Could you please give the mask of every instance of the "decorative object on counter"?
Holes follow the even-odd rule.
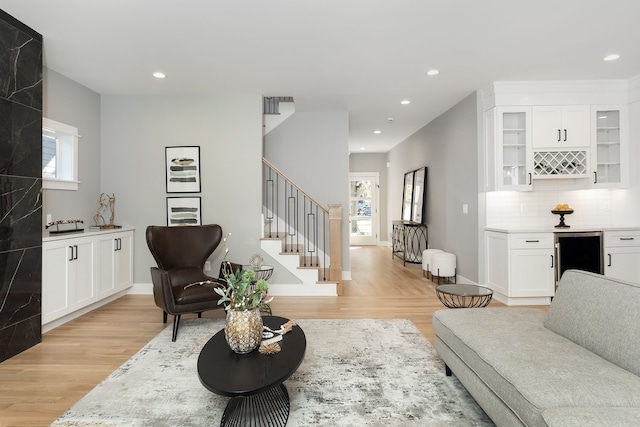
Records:
[[[53,234],[73,232],[80,232],[84,231],[84,228],[79,228],[78,224],[83,224],[83,220],[77,219],[73,219],[69,220],[63,220],[53,221],[46,224],[45,228],[48,229],[55,226],[55,230],[49,230],[49,233]]]
[[[558,204],[551,212],[554,214],[560,215],[560,220],[559,224],[554,227],[557,228],[570,228],[570,226],[566,224],[565,223],[564,219],[564,215],[568,215],[573,213],[575,211],[571,208],[570,208],[568,204]]]
[[[120,228],[122,227],[114,224],[115,212],[115,193],[110,195],[106,193],[101,193],[99,197],[99,207],[96,213],[93,218],[95,225],[90,227],[91,230],[96,230],[109,229]],[[103,215],[108,209],[110,213],[109,223],[107,223]]]

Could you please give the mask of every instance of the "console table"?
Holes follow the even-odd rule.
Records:
[[[411,221],[396,220],[392,222],[393,229],[392,232],[392,256],[396,256],[403,260],[403,266],[406,262],[413,263],[422,263],[422,252],[428,248],[428,230],[427,225]]]

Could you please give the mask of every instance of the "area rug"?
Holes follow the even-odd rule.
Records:
[[[357,320],[297,320],[307,339],[307,349],[301,367],[285,382],[292,405],[287,426],[489,426],[494,425],[454,376],[446,377],[444,365],[431,345],[409,320],[399,319],[384,320],[361,319]],[[199,352],[212,335],[223,328],[223,319],[185,319],[181,325],[177,341],[171,343],[171,326],[168,327],[58,419],[51,426],[145,426],[162,427],[219,425],[228,399],[211,393],[200,384],[196,369]]]

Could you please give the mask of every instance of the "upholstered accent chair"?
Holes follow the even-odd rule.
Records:
[[[150,251],[157,263],[157,267],[151,267],[154,299],[157,306],[163,310],[163,320],[166,324],[168,314],[174,315],[172,341],[176,341],[181,314],[196,313],[200,317],[204,311],[223,309],[224,305],[217,305],[220,297],[214,290],[215,287],[225,287],[225,282],[223,278],[215,278],[205,275],[203,271],[204,263],[219,245],[222,239],[222,228],[216,224],[209,225],[168,227],[164,226],[149,226],[146,230],[146,240]]]

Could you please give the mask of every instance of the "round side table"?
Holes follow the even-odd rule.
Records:
[[[477,308],[486,307],[490,302],[492,298],[493,292],[490,288],[476,285],[458,284],[450,284],[448,285],[441,285],[436,287],[436,293],[439,299],[446,307],[453,308]]]

